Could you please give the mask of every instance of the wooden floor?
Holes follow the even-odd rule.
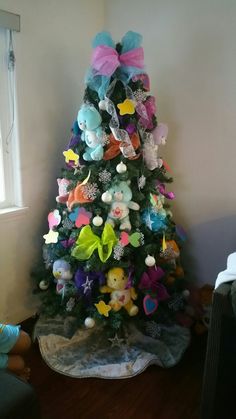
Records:
[[[169,369],[165,369],[155,366],[151,366],[143,373],[133,378],[120,380],[88,379],[79,379],[66,377],[51,370],[42,359],[37,344],[34,344],[27,358],[28,363],[31,368],[31,382],[37,392],[40,402],[42,414],[42,419],[123,419],[199,419],[199,413],[202,381],[206,344],[206,336],[193,337],[191,345],[178,365]]]

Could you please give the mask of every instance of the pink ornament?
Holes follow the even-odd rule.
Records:
[[[83,225],[88,225],[90,222],[91,216],[92,218],[92,213],[86,210],[86,209],[82,207],[80,208],[79,209],[78,216],[75,222],[76,227],[79,228]]]
[[[49,213],[48,216],[48,220],[49,228],[50,230],[59,225],[61,221],[61,217],[58,210],[54,210],[54,211]]]
[[[59,194],[56,198],[56,201],[60,203],[66,203],[69,195],[69,193],[67,190],[68,187],[70,183],[70,181],[64,178],[58,178],[57,181],[59,190]]]
[[[120,236],[120,242],[123,247],[127,246],[129,243],[129,234],[126,232],[122,232]]]
[[[155,99],[153,96],[149,96],[146,101],[142,103],[138,102],[136,106],[136,111],[139,115],[140,117],[139,121],[145,129],[153,129],[153,116],[155,115],[156,111]]]

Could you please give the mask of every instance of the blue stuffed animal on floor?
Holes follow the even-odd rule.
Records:
[[[83,104],[81,108],[78,113],[77,120],[79,128],[83,131],[81,137],[82,141],[86,142],[87,146],[83,155],[83,159],[86,161],[97,161],[102,160],[104,152],[103,149],[103,133],[101,125],[102,119],[100,114],[97,110],[93,105]]]

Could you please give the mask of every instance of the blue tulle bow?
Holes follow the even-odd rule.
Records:
[[[96,91],[100,99],[104,99],[106,95],[110,82],[111,78],[114,74],[116,78],[120,80],[125,84],[127,84],[133,76],[144,73],[143,62],[143,50],[140,46],[142,41],[142,36],[136,32],[130,31],[125,34],[121,41],[120,63],[119,60],[119,55],[115,49],[115,44],[111,37],[110,33],[104,31],[97,34],[92,43],[94,50],[92,60],[92,64],[86,76],[85,82],[91,89]],[[99,73],[98,69],[93,67],[94,57],[94,53],[96,53],[99,52],[99,59],[103,59],[102,66],[105,67],[108,62],[107,52],[113,55],[117,61],[117,65],[114,66],[114,73],[108,74],[98,74]],[[138,64],[136,65],[129,65],[129,61],[121,58],[127,56],[130,51],[137,51],[138,59]],[[104,57],[102,57],[102,46],[104,50]],[[132,64],[132,60],[130,60],[131,64]]]

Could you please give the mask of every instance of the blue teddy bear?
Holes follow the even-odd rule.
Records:
[[[86,142],[87,146],[83,155],[83,159],[86,161],[91,161],[93,160],[98,161],[102,159],[104,154],[103,147],[103,132],[101,126],[102,119],[100,114],[94,106],[90,105],[84,104],[81,108],[78,113],[77,120],[79,128],[83,131],[81,137],[82,141]]]

